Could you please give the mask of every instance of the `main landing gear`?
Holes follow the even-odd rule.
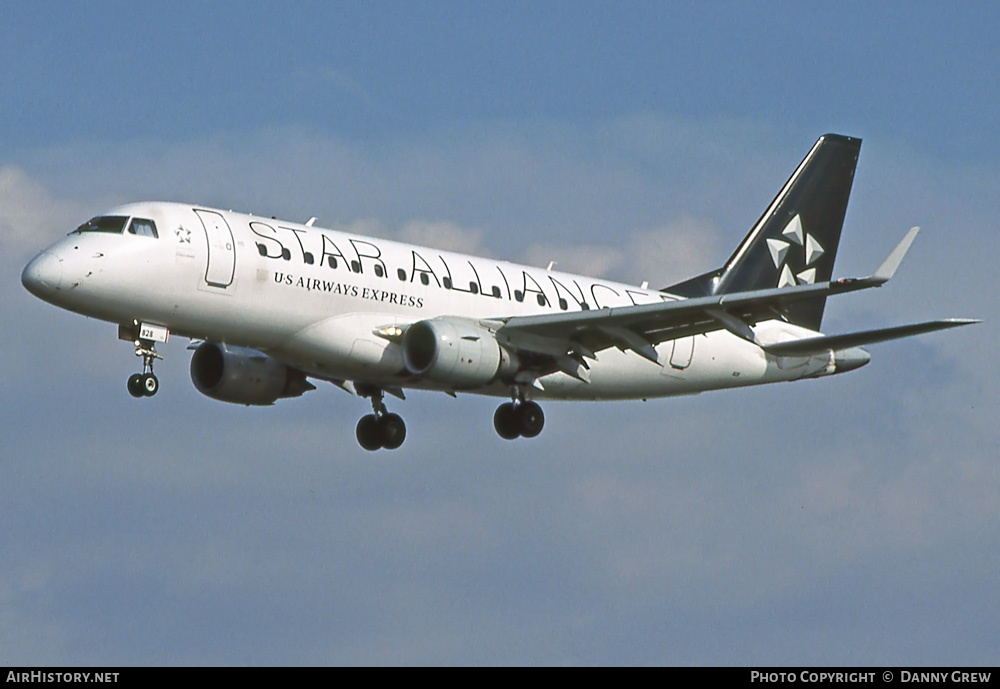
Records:
[[[158,380],[153,371],[153,363],[155,359],[163,359],[156,351],[154,343],[148,340],[137,340],[135,354],[143,359],[143,372],[130,375],[127,381],[127,389],[134,398],[155,396],[159,388]]]
[[[356,433],[358,441],[362,448],[372,451],[382,448],[391,450],[400,447],[405,439],[406,433],[405,423],[399,415],[388,412],[384,404],[382,390],[376,388],[364,396],[370,396],[374,413],[362,417],[358,423]]]
[[[544,415],[540,406],[532,401],[525,401],[522,394],[518,393],[514,395],[514,401],[502,404],[497,409],[494,415],[494,425],[499,437],[510,440],[520,437],[531,438],[537,436],[541,431],[544,425]]]

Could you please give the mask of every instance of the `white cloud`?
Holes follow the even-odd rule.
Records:
[[[483,245],[484,231],[480,229],[464,228],[453,222],[445,221],[436,221],[414,220],[403,225],[393,238],[403,242],[441,249],[442,250],[489,257],[491,253],[490,249]]]
[[[0,252],[7,258],[19,261],[36,252],[87,219],[84,215],[83,205],[64,198],[56,197],[41,183],[32,178],[21,168],[11,165],[0,166]]]
[[[575,273],[595,277],[608,277],[621,269],[627,258],[619,247],[602,245],[583,245],[548,243],[530,244],[525,250],[521,259],[525,264],[540,267],[544,267],[554,260],[554,270],[570,273]]]
[[[720,249],[719,233],[709,222],[689,217],[680,217],[655,228],[616,232],[612,242],[605,244],[564,245],[549,243],[534,243],[525,250],[523,260],[528,264],[542,266],[553,260],[557,262],[556,269],[590,276],[616,279],[629,284],[638,284],[647,280],[652,288],[661,288],[707,271],[722,264],[729,254]]]

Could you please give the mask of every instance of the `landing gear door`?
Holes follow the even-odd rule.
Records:
[[[195,209],[206,233],[208,250],[207,255],[207,264],[205,280],[207,284],[214,287],[227,288],[232,284],[235,272],[235,244],[231,230],[223,216],[213,211]]]

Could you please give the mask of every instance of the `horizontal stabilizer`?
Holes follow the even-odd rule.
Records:
[[[779,356],[806,356],[830,351],[834,351],[927,333],[980,322],[975,319],[944,319],[941,320],[832,336],[823,336],[779,343],[762,347],[767,353]]]

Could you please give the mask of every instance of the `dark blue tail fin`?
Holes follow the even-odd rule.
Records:
[[[827,133],[819,139],[754,226],[722,268],[667,288],[662,291],[688,297],[703,296],[830,281],[861,144],[860,139]],[[782,314],[788,321],[819,331],[825,305],[825,297],[790,304]]]

